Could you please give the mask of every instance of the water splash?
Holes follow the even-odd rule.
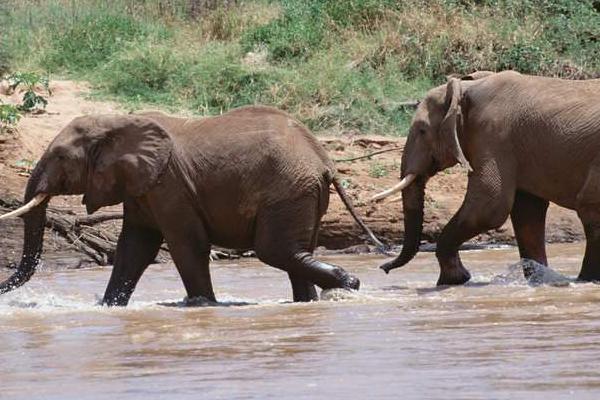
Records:
[[[503,285],[508,284],[527,284],[531,286],[535,286],[546,285],[560,287],[568,286],[575,280],[556,271],[549,267],[530,259],[522,259],[517,263],[510,265],[507,273],[498,275],[492,278],[491,284]]]
[[[320,296],[320,300],[327,301],[333,301],[354,300],[364,298],[365,296],[356,291],[352,290],[345,289],[339,288],[335,288],[331,289],[326,289],[321,292]]]

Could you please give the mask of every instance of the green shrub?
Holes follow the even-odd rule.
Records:
[[[373,162],[370,164],[369,171],[369,176],[375,178],[379,178],[387,176],[389,172],[386,166],[378,162]]]
[[[333,22],[341,27],[354,27],[358,29],[370,31],[376,29],[387,13],[400,9],[402,3],[394,0],[349,0],[345,1],[325,0],[320,0],[324,14]]]
[[[16,72],[9,75],[6,78],[9,84],[11,90],[15,90],[16,88],[20,86],[24,87],[27,91],[33,91],[38,85],[43,87],[48,93],[50,92],[49,85],[49,77],[41,75],[35,72]]]
[[[281,0],[283,11],[282,16],[264,25],[249,31],[241,41],[248,52],[258,45],[266,45],[273,60],[279,61],[297,58],[306,58],[313,52],[323,47],[323,42],[328,38],[327,34],[339,28],[355,27],[360,30],[373,30],[389,8],[394,8],[397,2],[389,0],[349,0],[345,1],[331,0]]]
[[[530,73],[535,74],[541,71],[547,70],[551,60],[548,59],[548,54],[538,43],[518,42],[510,47],[501,50],[498,58],[497,69],[500,70],[510,69],[525,73]]]
[[[50,36],[50,49],[42,61],[46,67],[53,70],[62,68],[73,71],[84,71],[92,69],[105,62],[130,42],[144,40],[150,33],[150,29],[139,21],[129,15],[100,14],[98,15],[88,15],[75,20],[63,27],[55,27]],[[168,32],[160,29],[159,36],[168,36]]]
[[[308,56],[312,50],[319,47],[324,37],[325,29],[324,17],[317,1],[313,0],[304,1],[296,0],[282,1],[283,9],[282,16],[264,25],[249,31],[242,39],[242,43],[247,52],[259,45],[266,45],[273,60],[285,60],[295,58],[302,58]]]
[[[118,53],[105,65],[100,69],[98,86],[112,94],[122,96],[131,100],[153,103],[169,100],[165,98],[169,91],[171,78],[178,73],[181,67],[181,61],[176,59],[176,56],[168,46],[160,45],[130,45]]]
[[[562,6],[557,13],[546,20],[544,33],[544,37],[552,48],[563,58],[569,59],[586,68],[585,75],[597,75],[600,68],[600,3],[588,1],[557,2]]]
[[[248,70],[236,62],[222,65],[217,68],[211,68],[215,65],[200,64],[195,66],[191,73],[193,79],[192,90],[192,96],[189,104],[196,110],[204,114],[220,113],[239,106],[261,103],[269,103],[266,94],[273,77],[264,72]]]
[[[9,52],[7,48],[3,46],[3,42],[0,41],[0,76],[2,76],[10,71],[11,67],[11,60],[10,62],[11,57]]]
[[[0,101],[0,134],[4,133],[13,129],[21,117],[21,115],[17,106],[10,104],[2,104]]]
[[[239,50],[237,46],[214,45],[206,46],[200,50],[190,50],[175,49],[171,43],[149,47],[136,45],[126,49],[115,55],[114,59],[103,68],[99,75],[100,84],[108,93],[123,96],[129,101],[141,103],[163,104],[188,108],[203,114],[219,113],[235,107],[267,100],[263,95],[268,89],[272,79],[266,72],[256,71],[242,65],[239,60]]]
[[[20,86],[24,87],[25,91],[22,99],[22,103],[16,107],[19,111],[28,112],[45,109],[48,103],[46,98],[36,93],[36,89],[40,86],[50,95],[51,93],[49,87],[49,78],[34,72],[18,72],[7,76],[7,80],[9,84],[9,89],[14,90]]]

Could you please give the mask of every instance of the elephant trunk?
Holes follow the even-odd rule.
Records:
[[[15,289],[26,283],[34,274],[42,253],[44,229],[46,221],[46,210],[49,199],[47,196],[40,204],[36,206],[23,216],[24,220],[24,240],[22,256],[17,271],[13,273],[10,277],[0,284],[0,294],[6,293]],[[24,202],[29,203],[35,196],[41,192],[40,188],[43,174],[42,175],[40,164],[33,172],[31,177],[28,182]]]
[[[397,258],[379,267],[387,273],[393,269],[401,267],[408,263],[417,253],[419,249],[421,235],[423,227],[424,194],[425,188],[425,179],[419,176],[413,184],[403,190],[402,195],[404,218],[405,237],[402,249],[400,254]]]

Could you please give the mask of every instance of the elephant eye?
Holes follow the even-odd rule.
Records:
[[[426,134],[426,130],[422,128],[419,129],[419,133],[420,135],[424,135]]]

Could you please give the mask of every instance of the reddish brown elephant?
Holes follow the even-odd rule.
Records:
[[[412,123],[402,159],[400,184],[375,197],[379,199],[402,189],[405,229],[404,247],[399,257],[381,266],[387,272],[408,263],[418,251],[423,220],[424,191],[427,180],[438,172],[459,163],[468,169],[468,188],[463,204],[444,228],[437,242],[436,255],[441,269],[438,284],[462,284],[471,278],[461,261],[457,250],[461,244],[478,234],[502,225],[510,214],[521,257],[547,264],[544,239],[546,210],[550,201],[564,207],[577,211],[585,229],[587,244],[579,279],[586,281],[600,281],[600,80],[575,81],[524,75],[511,71],[498,73],[481,72],[458,79],[453,77],[444,85],[432,89],[418,107]]]
[[[162,241],[166,241],[189,298],[200,297],[215,301],[209,270],[209,257],[211,244],[229,248],[255,249],[257,255],[263,262],[288,272],[295,301],[309,301],[318,298],[313,283],[323,288],[359,289],[359,280],[339,267],[317,261],[312,256],[317,240],[319,224],[328,207],[330,187],[332,183],[353,216],[376,244],[382,246],[356,215],[335,174],[334,165],[318,142],[305,127],[285,113],[268,107],[251,106],[233,110],[221,116],[201,119],[173,118],[157,112],[132,115],[108,115],[78,117],[62,130],[45,152],[29,179],[25,196],[26,207],[10,215],[25,213],[25,236],[22,260],[16,272],[0,285],[1,294],[23,285],[34,273],[42,251],[46,204],[53,195],[81,194],[89,214],[102,207],[123,203],[124,221],[117,247],[113,270],[102,303],[109,305],[126,305],[141,275],[156,256]]]

